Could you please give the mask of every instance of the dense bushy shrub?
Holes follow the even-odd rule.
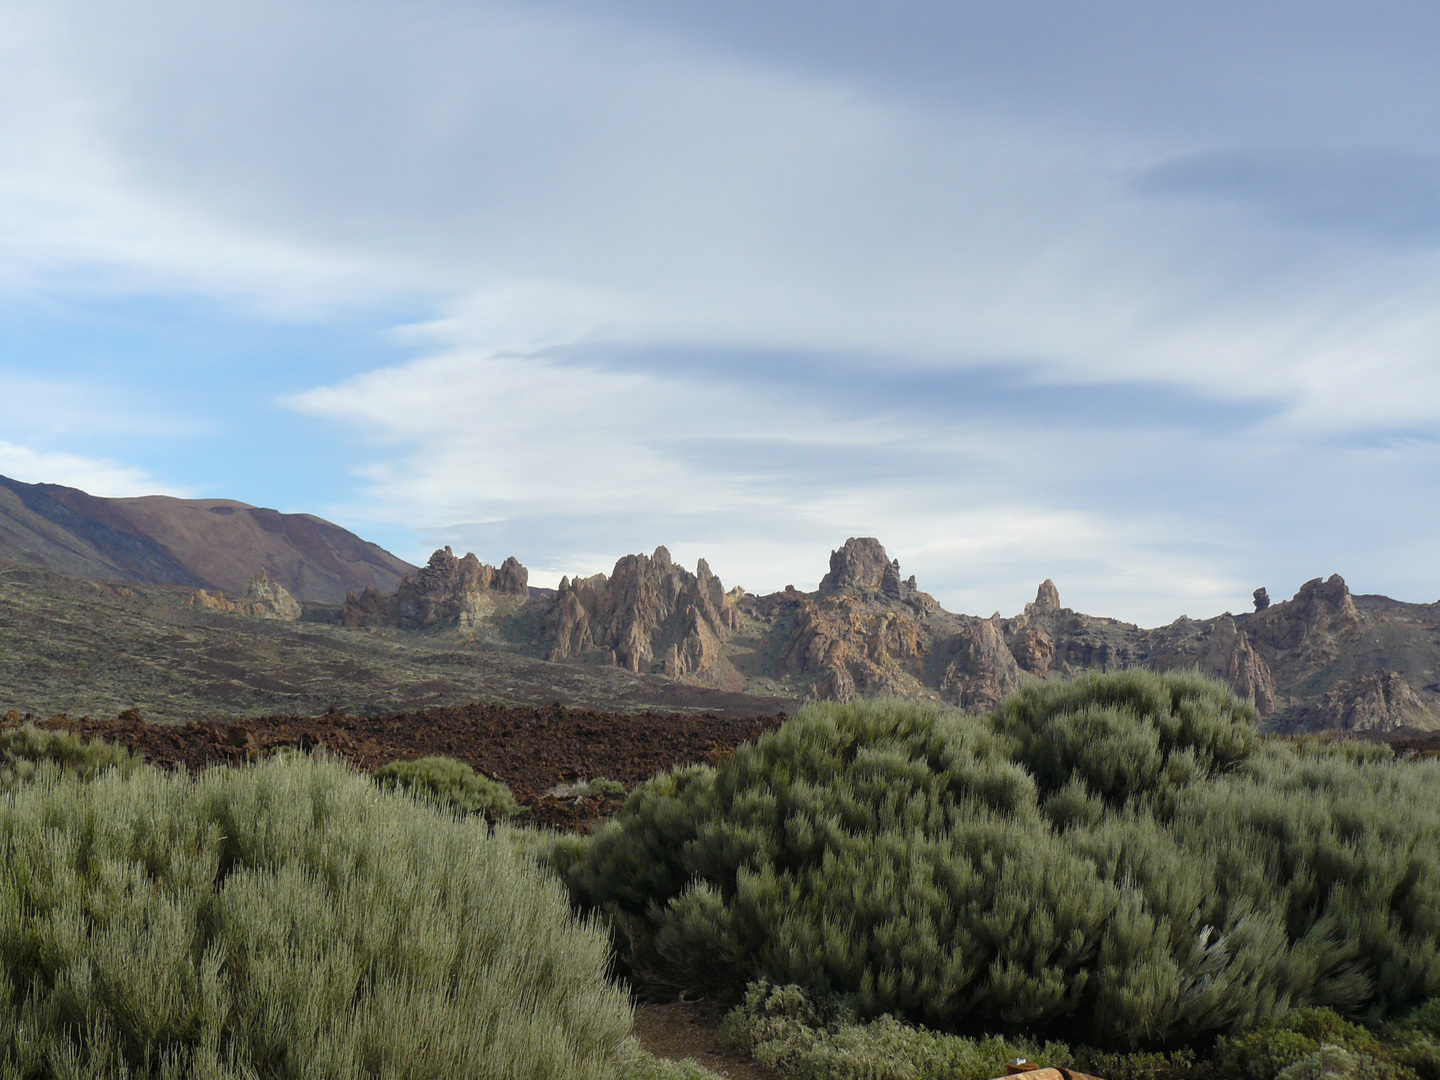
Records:
[[[415,797],[429,801],[439,806],[467,813],[486,813],[499,818],[512,818],[522,810],[507,786],[477,773],[467,764],[444,756],[430,756],[411,761],[394,761],[380,767],[374,774],[377,781],[385,788],[398,788]]]
[[[476,820],[456,818],[387,792],[340,765],[285,755],[248,769],[210,771],[194,780],[141,766],[126,776],[113,768],[88,781],[49,768],[0,798],[0,1077],[431,1077],[598,1078],[618,1076],[635,1059],[625,995],[604,979],[609,952],[602,932],[572,919],[563,888]]]
[[[988,718],[893,701],[813,706],[716,767],[692,766],[665,773],[631,794],[617,818],[586,840],[555,846],[555,859],[580,903],[608,912],[635,967],[672,980],[734,990],[757,976],[825,995],[850,994],[861,1018],[889,1013],[943,1030],[1039,1031],[1118,1048],[1177,1046],[1255,1026],[1309,1004],[1375,1019],[1440,992],[1440,763],[1381,760],[1322,743],[1298,748],[1256,740],[1253,712],[1222,688],[1193,674],[1161,676],[1138,671],[1028,687]]]

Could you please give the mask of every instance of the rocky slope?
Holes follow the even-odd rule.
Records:
[[[150,584],[177,584],[240,595],[256,573],[264,571],[301,602],[341,603],[348,591],[371,587],[391,591],[413,567],[380,548],[331,523],[310,515],[286,514],[229,500],[184,500],[161,496],[119,499],[100,498],[72,488],[46,484],[30,485],[0,476],[0,561],[43,566],[72,576]]]
[[[1052,580],[1039,585],[1035,601],[1015,616],[982,618],[948,612],[907,577],[875,538],[852,538],[831,554],[829,569],[813,593],[792,588],[762,597],[726,589],[703,559],[693,573],[673,561],[665,548],[620,559],[611,573],[563,580],[555,596],[522,596],[527,573],[512,557],[499,570],[445,549],[390,596],[373,590],[346,602],[345,625],[458,630],[555,663],[611,666],[699,685],[784,697],[836,699],[882,694],[935,699],[970,709],[990,709],[1027,679],[1064,677],[1091,670],[1194,667],[1229,683],[1276,730],[1379,731],[1440,728],[1440,605],[1406,605],[1380,597],[1353,597],[1339,575],[1307,582],[1291,600],[1274,603],[1257,589],[1256,611],[1148,628],[1066,609]]]

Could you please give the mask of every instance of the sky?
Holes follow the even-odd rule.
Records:
[[[812,589],[847,536],[873,536],[949,610],[1014,614],[1052,577],[1066,606],[1152,625],[1248,608],[1257,585],[1281,599],[1312,577],[1341,572],[1354,590],[1431,603],[1440,593],[1440,8],[1430,3],[862,2],[595,0],[191,3],[0,0],[0,474],[107,494],[221,497],[326,517],[416,563],[444,543],[495,564],[513,553],[542,585],[663,544],[687,565],[703,556],[728,587]]]

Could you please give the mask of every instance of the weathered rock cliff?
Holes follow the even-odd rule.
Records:
[[[710,673],[721,659],[723,645],[738,620],[721,583],[702,558],[694,575],[674,561],[662,545],[651,556],[627,555],[618,560],[610,576],[599,574],[583,578],[563,578],[542,624],[546,659],[562,661],[597,655],[602,659],[635,672],[659,671],[676,679]]]
[[[348,627],[391,626],[410,630],[440,627],[469,627],[496,610],[501,598],[528,599],[528,571],[512,555],[497,568],[481,562],[472,552],[458,559],[449,546],[436,551],[417,574],[404,576],[394,594],[383,594],[369,587],[358,596],[348,593],[339,620]]]

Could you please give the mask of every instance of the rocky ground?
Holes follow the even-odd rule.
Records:
[[[735,715],[792,708],[801,700],[893,695],[989,710],[1027,681],[1139,666],[1163,671],[1190,666],[1224,681],[1253,704],[1269,732],[1440,730],[1440,604],[1407,604],[1377,596],[1353,596],[1339,575],[1310,580],[1289,600],[1273,603],[1257,589],[1256,610],[1147,628],[1069,609],[1048,579],[1020,614],[986,618],[947,612],[871,538],[852,538],[835,551],[817,590],[754,595],[725,586],[702,559],[692,574],[664,550],[620,558],[611,573],[564,579],[556,591],[530,589],[527,569],[512,557],[494,567],[444,548],[390,592],[368,587],[339,605],[300,604],[263,569],[239,593],[82,580],[23,566],[0,571],[0,707],[110,715],[134,706],[156,721],[326,710],[377,713],[487,701],[518,704],[551,702],[621,712],[662,709]]]
[[[12,709],[41,716],[114,716],[133,707],[151,721],[164,723],[283,714],[318,715],[333,707],[350,714],[384,714],[485,701],[506,705],[549,704],[631,713],[647,710],[745,716],[794,709],[794,698],[736,693],[610,666],[552,664],[474,635],[451,632],[428,634],[385,628],[353,630],[327,622],[248,617],[215,608],[213,594],[182,587],[91,581],[36,567],[0,567],[0,712]],[[337,610],[309,607],[308,612],[332,619]]]
[[[56,717],[41,719],[12,712],[0,719],[0,727],[20,725],[30,718],[42,727],[63,729],[123,746],[164,767],[198,770],[207,766],[240,764],[287,746],[308,751],[320,746],[366,772],[394,760],[441,755],[464,761],[483,774],[505,783],[528,810],[525,821],[558,828],[585,829],[617,810],[624,794],[591,793],[584,782],[611,779],[630,789],[673,764],[717,763],[741,744],[781,724],[786,714],[733,717],[647,713],[626,715],[560,707],[470,706],[355,717],[337,711],[318,716],[279,716],[172,724],[150,723],[134,711],[111,719]]]

